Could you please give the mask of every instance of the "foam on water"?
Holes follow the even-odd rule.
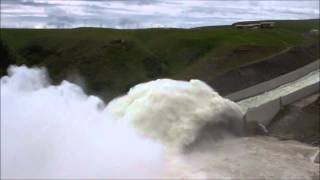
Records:
[[[243,116],[238,105],[222,97],[210,87],[203,82],[198,80],[192,80],[188,82],[184,81],[178,81],[167,79],[159,79],[159,80],[143,83],[131,88],[127,95],[114,100],[108,104],[107,109],[114,113],[119,117],[125,118],[134,124],[136,128],[140,130],[145,136],[158,140],[167,146],[176,148],[180,148],[194,142],[200,131],[205,125],[209,124],[219,123],[228,119],[241,122]]]
[[[192,80],[188,82],[165,79],[153,81],[137,85],[125,95],[112,101],[106,106],[98,97],[86,95],[79,86],[66,81],[56,86],[51,85],[44,69],[11,66],[9,70],[9,75],[1,78],[1,178],[140,178],[159,178],[240,179],[277,179],[281,178],[310,179],[319,177],[318,169],[319,165],[310,162],[309,155],[314,153],[315,148],[299,143],[285,143],[273,138],[256,137],[246,138],[233,137],[218,141],[208,139],[200,144],[196,142],[219,130],[219,124],[226,122],[227,126],[231,125],[242,126],[242,114],[238,105],[223,98],[202,81]],[[196,143],[191,151],[168,151],[174,149],[179,150]]]
[[[98,97],[85,95],[81,88],[66,81],[57,86],[50,85],[44,69],[34,68],[30,69],[22,65],[22,67],[10,67],[9,76],[1,78],[1,178],[56,178],[123,177],[158,177],[162,168],[162,146],[137,134],[126,121],[118,121],[104,108],[104,104]]]

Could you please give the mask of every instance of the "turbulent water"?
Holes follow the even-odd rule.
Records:
[[[9,71],[9,77],[1,78],[1,176],[7,178],[19,177],[28,178],[38,177],[42,178],[51,177],[79,177],[83,178],[96,177],[157,177],[162,168],[162,146],[138,135],[128,124],[115,118],[105,109],[102,101],[98,97],[85,95],[81,88],[66,81],[57,86],[50,85],[44,70],[36,68],[31,69],[24,67],[11,67]]]
[[[164,79],[141,84],[134,87],[125,95],[112,101],[107,106],[98,97],[86,95],[79,86],[66,81],[57,86],[51,85],[46,73],[45,69],[11,66],[8,72],[9,75],[1,78],[1,178],[156,178],[224,178],[228,179],[237,178],[262,178],[271,179],[286,178],[307,179],[320,176],[317,172],[318,166],[308,159],[315,149],[296,142],[284,143],[272,138],[260,137],[237,137],[232,133],[242,128],[242,114],[237,104],[223,98],[203,82],[196,80],[187,82]],[[217,139],[215,136],[207,136],[216,132],[225,133]],[[219,131],[225,124],[229,131]]]
[[[158,80],[140,84],[130,89],[127,95],[114,100],[106,108],[120,117],[124,117],[134,124],[136,128],[146,136],[160,141],[167,146],[175,148],[181,148],[192,143],[196,139],[203,127],[209,123],[215,125],[227,120],[236,122],[230,122],[240,126],[243,114],[237,104],[221,97],[218,93],[214,91],[206,84],[198,80],[191,80],[190,82],[178,81],[167,79]]]
[[[243,111],[244,112],[245,112],[250,108],[259,106],[265,103],[270,101],[282,97],[280,96],[285,96],[291,93],[308,86],[318,82],[319,84],[320,78],[320,70],[316,70],[316,71],[311,72],[305,76],[298,79],[294,81],[280,86],[274,89],[258,95],[248,98],[238,102],[238,103],[241,107]]]

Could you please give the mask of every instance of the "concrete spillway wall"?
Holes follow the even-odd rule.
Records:
[[[286,93],[281,93],[278,91],[273,91],[275,90],[293,86],[297,86],[297,82],[302,83],[309,81],[304,77],[311,77],[309,73],[319,71],[320,61],[318,60],[289,73],[283,75],[273,79],[231,94],[225,97],[238,102],[241,107],[247,107],[244,110],[245,115],[244,117],[246,121],[255,121],[267,126],[276,115],[280,111],[282,107],[293,103],[296,101],[320,91],[320,82],[319,78],[315,78],[318,80],[313,81],[305,86],[298,87],[293,91],[286,92],[287,90],[283,91]],[[268,97],[267,100],[263,100],[263,98],[258,99],[255,97],[261,96],[270,96],[267,92],[272,92],[271,95],[271,98]],[[319,72],[313,74],[313,77],[319,75]],[[254,101],[249,101],[252,96]]]
[[[289,94],[286,96],[281,97],[281,104],[283,105],[287,105],[292,103],[309,95],[313,94],[315,92],[319,91],[319,87],[320,85],[319,83],[315,83],[308,86],[293,93]]]
[[[297,79],[306,75],[312,71],[319,69],[320,63],[319,59],[309,64],[295,70],[291,72],[278,77],[273,79],[253,86],[236,92],[225,96],[227,98],[234,101],[237,101],[250,97],[260,94],[275,88],[287,83],[291,82]]]
[[[296,91],[284,96],[282,96],[278,98],[268,102],[256,107],[250,108],[247,110],[244,117],[246,121],[256,121],[264,125],[266,127],[277,114],[283,106],[290,104],[296,101],[313,94],[320,91],[320,82],[316,82],[316,83],[310,85]]]
[[[245,120],[249,122],[252,121],[256,121],[266,126],[266,125],[270,124],[269,123],[275,116],[280,110],[282,105],[281,102],[281,98],[277,98],[279,99],[276,99],[261,105],[260,106],[248,109],[244,117],[245,117]]]

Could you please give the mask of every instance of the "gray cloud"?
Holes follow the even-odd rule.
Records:
[[[49,26],[53,26],[58,28],[62,28],[66,27],[70,24],[72,24],[76,22],[76,20],[77,14],[69,13],[59,8],[51,8],[48,10],[47,17],[47,25]]]
[[[135,20],[127,18],[121,18],[118,23],[119,26],[124,27],[131,27],[135,25],[137,26],[138,24],[139,23]]]
[[[115,0],[72,0],[68,1],[60,0],[1,0],[1,27],[50,28],[69,28],[87,26],[122,28],[166,27],[189,27],[230,24],[237,21],[271,19],[306,19],[319,17],[319,2],[311,0],[300,1],[294,0],[240,0],[236,1],[208,0]]]

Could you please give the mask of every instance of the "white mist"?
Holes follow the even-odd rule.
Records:
[[[64,178],[125,178],[148,179],[152,178],[217,179],[319,179],[319,165],[312,163],[309,159],[309,154],[313,154],[317,148],[293,141],[285,142],[269,137],[232,137],[217,141],[209,138],[193,146],[192,151],[186,152],[180,150],[206,136],[201,136],[205,127],[214,127],[221,122],[234,123],[241,126],[242,114],[237,104],[223,98],[203,82],[196,80],[186,82],[163,79],[140,84],[134,87],[125,95],[112,101],[106,106],[98,97],[86,95],[80,87],[66,81],[56,86],[51,85],[44,69],[11,66],[9,70],[9,75],[1,79],[1,178]],[[206,129],[210,134],[219,129]]]
[[[10,67],[9,76],[1,78],[1,178],[79,178],[118,177],[125,178],[158,177],[162,167],[162,146],[136,134],[135,130],[125,121],[117,120],[105,109],[102,101],[98,98],[84,94],[80,87],[65,81],[57,86],[53,86],[48,82],[45,70],[36,68],[29,69],[24,66],[21,67]]]

